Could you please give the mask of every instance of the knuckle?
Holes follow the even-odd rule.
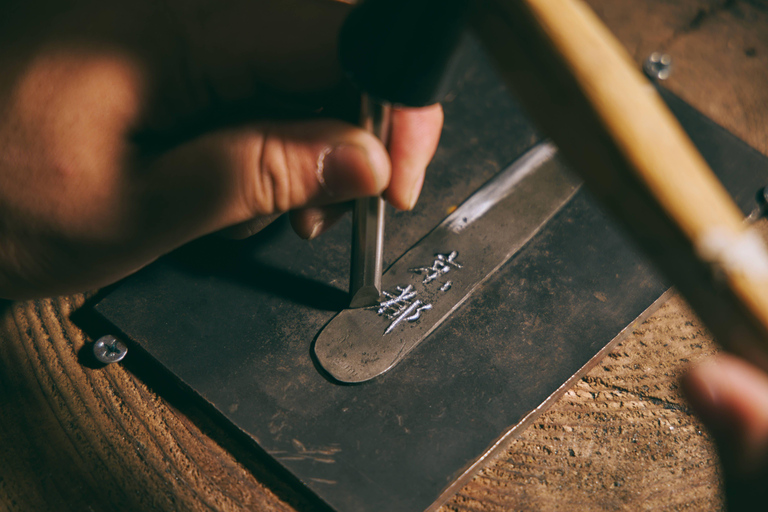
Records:
[[[289,202],[290,188],[290,175],[284,141],[276,135],[270,126],[266,126],[256,138],[247,144],[247,154],[244,169],[246,176],[246,184],[242,189],[246,195],[245,200],[250,216],[259,216],[288,210],[290,206]]]
[[[272,186],[271,180],[265,180],[262,170],[262,162],[266,145],[267,133],[261,134],[255,132],[245,137],[241,144],[234,145],[238,152],[234,157],[236,167],[241,167],[242,182],[238,186],[241,197],[241,203],[244,213],[237,217],[248,218],[269,213],[274,209]]]
[[[305,170],[307,163],[303,161],[305,156],[301,148],[291,143],[290,137],[285,137],[281,130],[275,129],[275,125],[263,126],[256,141],[251,143],[245,172],[250,175],[251,183],[243,188],[249,196],[245,199],[250,206],[250,213],[254,216],[285,212],[303,205],[311,193],[310,187],[305,181]]]
[[[261,171],[263,180],[268,181],[271,185],[273,206],[275,212],[284,212],[290,209],[291,205],[291,176],[290,153],[287,151],[286,144],[283,138],[276,136],[271,136],[266,138]]]

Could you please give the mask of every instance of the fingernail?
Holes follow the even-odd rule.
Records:
[[[389,172],[389,162],[386,153],[383,157],[376,151],[370,151],[363,146],[350,144],[343,144],[324,150],[318,158],[317,173],[318,180],[328,195],[338,200],[342,200],[378,194],[387,186]]]
[[[719,390],[722,383],[723,375],[720,366],[716,360],[710,360],[698,365],[689,371],[683,380],[684,388],[688,400],[710,430],[717,435],[730,435],[729,426],[723,417],[723,406]]]
[[[307,238],[307,240],[312,240],[314,239],[321,234],[324,225],[324,221],[322,220],[317,220],[313,225]]]
[[[413,210],[419,198],[423,185],[425,176],[422,173],[419,178],[414,185],[413,189],[411,191],[411,195],[408,204],[407,211]]]
[[[716,361],[710,361],[704,363],[697,368],[696,372],[696,376],[699,395],[699,400],[711,411],[717,411],[720,405],[719,394],[717,390],[717,383],[721,377],[721,371]]]

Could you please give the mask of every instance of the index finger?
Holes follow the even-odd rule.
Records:
[[[384,194],[385,199],[398,209],[411,210],[415,206],[423,184],[426,168],[434,155],[439,141],[443,123],[443,111],[441,105],[437,104],[428,107],[399,109],[394,110],[392,114],[390,139],[388,148],[392,164],[392,172],[389,185]]]

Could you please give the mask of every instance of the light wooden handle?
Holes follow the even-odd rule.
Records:
[[[579,0],[477,0],[473,23],[474,29],[497,64],[506,82],[515,90],[536,122],[552,137],[576,172],[583,178],[590,189],[615,213],[661,270],[671,279],[719,340],[728,347],[758,359],[768,370],[768,254],[761,240],[747,229],[742,215],[651,84],[643,76],[621,46],[591,10]]]

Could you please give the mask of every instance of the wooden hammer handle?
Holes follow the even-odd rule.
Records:
[[[747,229],[741,213],[654,89],[596,15],[579,0],[476,0],[472,25],[506,81],[517,93],[533,118],[555,142],[576,172],[584,179],[588,187],[624,224],[654,262],[679,289],[723,345],[755,359],[768,370],[768,255],[761,240]]]

